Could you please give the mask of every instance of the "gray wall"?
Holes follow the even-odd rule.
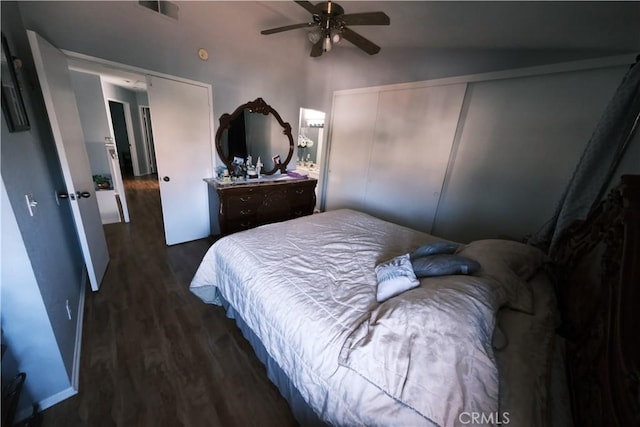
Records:
[[[3,341],[8,347],[8,354],[3,357],[2,365],[3,391],[6,384],[5,379],[13,378],[18,372],[27,372],[27,380],[19,404],[19,411],[29,408],[31,404],[70,388],[70,378],[67,374],[50,320],[28,255],[26,246],[21,234],[4,186],[4,182],[0,182],[1,187],[0,201],[2,226],[2,264],[1,277],[2,321]]]
[[[307,107],[329,112],[333,91],[339,90],[435,79],[505,70],[580,60],[593,57],[594,53],[575,51],[553,51],[536,49],[526,50],[512,50],[440,49],[435,50],[423,49],[397,49],[383,50],[376,56],[376,60],[373,64],[366,54],[360,54],[349,49],[336,49],[308,70],[305,77],[307,81],[305,86],[306,90]],[[605,52],[600,56],[608,56]]]
[[[2,299],[2,325],[8,342],[15,354],[24,355],[23,360],[18,357],[19,369],[26,371],[28,376],[26,386],[30,396],[38,400],[69,389],[72,372],[80,302],[81,287],[84,283],[84,266],[68,203],[56,203],[55,193],[65,188],[55,148],[34,69],[33,61],[16,3],[2,1],[1,6],[2,32],[7,37],[12,53],[24,62],[19,76],[31,129],[23,132],[9,133],[3,114],[1,133],[1,175],[22,241],[14,235],[2,233],[2,293],[18,291],[18,299]],[[25,250],[37,285],[37,292],[27,291],[30,282],[24,282],[17,276],[4,276],[5,256],[20,250]],[[10,307],[4,305],[16,303],[26,314],[42,305],[46,311],[46,316],[35,315],[24,318],[13,317],[17,306]],[[34,217],[29,216],[24,194],[32,194],[38,203]],[[41,349],[40,335],[47,330],[51,331],[57,345],[46,345],[46,349]],[[63,361],[59,369],[48,369],[59,357]],[[68,320],[65,306],[68,299],[72,314],[72,320]],[[7,206],[3,202],[3,213]]]

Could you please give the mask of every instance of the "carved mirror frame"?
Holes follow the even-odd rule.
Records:
[[[231,122],[247,110],[251,113],[267,115],[272,114],[283,129],[283,134],[289,139],[289,151],[286,159],[279,164],[274,164],[273,169],[267,170],[262,166],[261,174],[272,175],[279,171],[285,174],[287,166],[293,155],[294,145],[291,126],[288,122],[284,122],[277,111],[275,110],[261,98],[258,98],[253,101],[248,102],[236,108],[234,112],[230,114],[224,113],[219,120],[220,124],[215,137],[216,150],[220,158],[230,171],[232,169],[233,159],[227,158],[224,153],[224,149],[222,146],[222,137],[225,130],[229,129]]]

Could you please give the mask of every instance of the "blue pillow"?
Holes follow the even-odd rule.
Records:
[[[444,255],[436,255],[426,256],[411,260],[414,273],[418,278],[425,277],[462,274],[472,274],[480,270],[480,264],[473,260],[462,256],[456,255],[442,254]]]
[[[429,243],[419,247],[410,253],[410,259],[412,260],[426,256],[441,254],[453,254],[461,246],[457,243],[445,241],[440,241],[436,242]]]

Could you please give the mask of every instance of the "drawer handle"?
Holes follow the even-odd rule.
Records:
[[[297,189],[296,192],[298,194],[302,194],[306,191],[303,189]]]
[[[242,226],[240,227],[247,227],[253,224],[250,223],[252,222],[247,222],[239,224]]]
[[[242,215],[246,215],[251,214],[252,211],[250,210],[241,210],[240,213]]]
[[[299,210],[297,211],[295,211],[294,214],[296,216],[303,216],[303,211]]]
[[[250,196],[241,196],[240,199],[241,201],[246,202],[252,199],[252,197]]]

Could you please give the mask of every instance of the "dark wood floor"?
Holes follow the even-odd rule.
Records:
[[[131,222],[105,226],[111,260],[100,291],[87,294],[84,316],[79,394],[44,411],[43,426],[190,426],[296,426],[286,402],[268,380],[264,369],[232,321],[226,318],[221,308],[205,304],[189,292],[188,285],[202,257],[212,241],[202,240],[169,247],[165,246],[157,179],[153,176],[146,179],[130,179],[125,183]]]

